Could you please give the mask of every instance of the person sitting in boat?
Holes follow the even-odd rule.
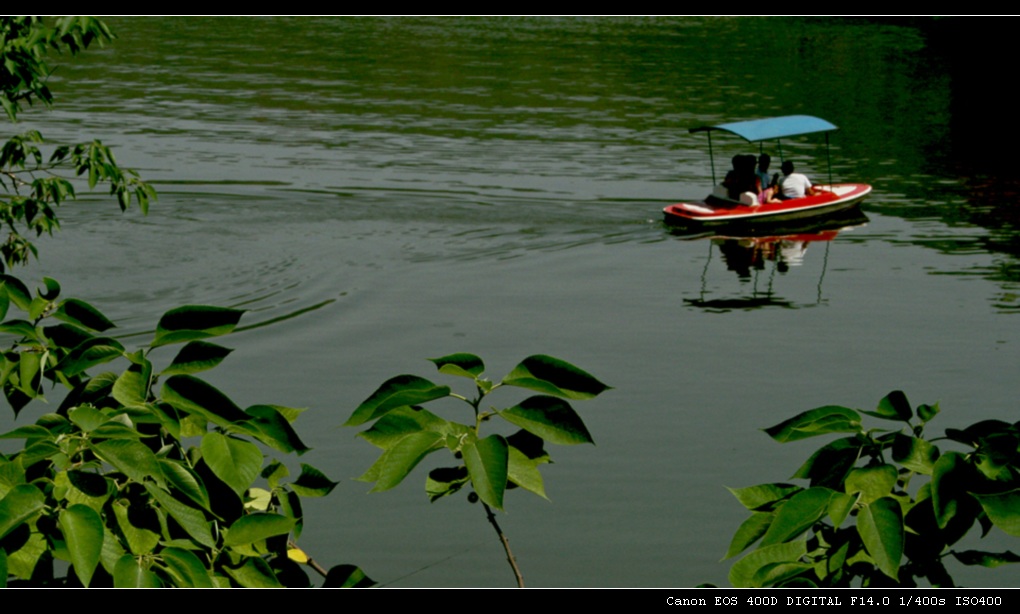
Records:
[[[771,156],[766,153],[762,153],[758,159],[758,165],[756,173],[761,185],[762,190],[767,190],[771,188],[775,188],[778,183],[778,173],[771,175],[768,173],[771,160]]]
[[[749,155],[737,154],[732,159],[733,169],[727,173],[723,183],[727,190],[728,197],[733,200],[739,200],[742,193],[747,192],[758,193],[757,184],[757,179],[754,170],[755,161],[753,155]]]
[[[782,162],[781,169],[784,175],[779,185],[779,197],[784,200],[798,198],[819,193],[818,189],[813,186],[808,178],[803,174],[794,172],[795,170],[794,164],[789,160]]]
[[[771,176],[768,171],[771,160],[770,154],[762,153],[758,159],[758,165],[755,174],[758,181],[758,188],[759,204],[774,202],[778,202],[778,173]]]

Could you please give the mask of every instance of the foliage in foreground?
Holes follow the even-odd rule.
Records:
[[[358,426],[374,421],[372,427],[358,435],[382,450],[380,457],[359,480],[376,483],[372,491],[384,491],[397,486],[427,455],[446,449],[456,461],[454,466],[432,469],[426,478],[425,488],[430,501],[453,495],[469,484],[472,490],[468,498],[471,503],[480,500],[503,545],[519,586],[523,586],[523,579],[491,508],[503,510],[505,490],[518,487],[545,498],[545,489],[539,466],[551,462],[545,447],[546,442],[564,445],[594,443],[586,427],[568,401],[591,399],[609,388],[590,374],[562,360],[544,355],[536,355],[526,358],[501,380],[495,383],[484,377],[485,366],[481,358],[472,354],[461,353],[430,359],[441,373],[470,379],[474,385],[476,395],[468,397],[453,392],[451,388],[414,375],[400,375],[386,381],[354,411],[344,426]],[[470,406],[472,420],[468,423],[447,420],[420,406],[450,397]],[[482,401],[504,385],[539,392],[510,407],[482,409]],[[497,433],[482,436],[482,425],[497,417],[519,430],[507,436]]]
[[[756,547],[732,566],[728,579],[735,587],[845,587],[916,586],[921,579],[933,586],[954,586],[945,565],[948,556],[965,565],[992,567],[1020,561],[1016,554],[952,549],[963,537],[976,528],[984,538],[994,527],[1012,536],[1020,536],[1020,425],[994,420],[981,421],[961,430],[947,428],[943,437],[925,438],[925,429],[939,411],[938,405],[920,405],[913,411],[904,393],[896,391],[883,398],[875,411],[858,411],[838,406],[825,406],[806,412],[765,430],[773,439],[782,443],[835,433],[851,434],[820,447],[791,477],[808,481],[808,488],[780,482],[730,490],[752,514],[735,533],[725,558],[736,556],[757,543]],[[861,415],[905,424],[898,428],[864,428]],[[959,450],[941,450],[934,442],[938,441]]]
[[[218,365],[231,350],[205,340],[232,332],[243,311],[201,306],[183,306],[164,313],[148,346],[132,350],[107,333],[115,325],[92,305],[74,298],[60,300],[60,285],[50,278],[34,293],[16,277],[0,274],[0,387],[15,416],[53,387],[60,406],[31,423],[0,435],[0,439],[23,441],[22,449],[0,456],[0,585],[163,586],[309,586],[303,563],[326,576],[326,586],[361,586],[373,583],[356,567],[340,566],[326,572],[295,545],[303,524],[301,497],[327,495],[336,484],[306,464],[295,479],[277,456],[302,455],[307,449],[291,426],[300,410],[272,405],[255,405],[242,410],[224,394],[195,375]],[[9,234],[0,247],[0,272],[26,262],[36,251],[30,237],[58,229],[57,206],[76,197],[74,182],[105,183],[124,211],[135,199],[144,213],[155,192],[132,171],[119,167],[111,151],[99,142],[47,146],[40,132],[31,131],[10,138],[0,149],[0,222]],[[113,36],[103,22],[92,18],[0,17],[0,104],[13,122],[24,104],[50,104],[48,52],[75,54]],[[175,355],[162,355],[162,368],[151,357],[179,345]]]
[[[0,319],[14,306],[26,316],[3,321],[0,332],[15,339],[4,355],[0,377],[5,397],[16,413],[54,384],[69,390],[55,412],[43,414],[34,424],[17,428],[0,438],[24,440],[23,450],[0,458],[0,585],[10,576],[33,585],[71,583],[86,586],[308,586],[312,583],[299,565],[309,559],[296,545],[303,523],[301,497],[328,495],[336,484],[305,463],[296,479],[282,462],[270,456],[300,455],[308,450],[291,425],[301,410],[273,405],[255,405],[242,410],[224,394],[195,375],[218,365],[231,351],[206,339],[232,332],[243,313],[239,310],[199,306],[176,307],[162,316],[150,345],[133,352],[103,333],[114,325],[95,308],[77,299],[58,300],[59,286],[51,279],[33,296],[15,277],[0,276]],[[326,583],[356,583],[364,578],[355,568],[335,569]],[[149,353],[180,345],[168,364],[157,369]],[[71,564],[67,579],[54,576],[54,558]],[[105,369],[114,362],[123,367],[90,375],[86,371]]]

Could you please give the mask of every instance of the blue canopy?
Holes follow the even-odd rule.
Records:
[[[816,117],[804,115],[794,115],[773,118],[736,122],[711,126],[706,126],[690,129],[690,133],[719,130],[726,131],[741,137],[749,142],[755,142],[821,132],[827,132],[837,130],[836,126],[825,120]]]

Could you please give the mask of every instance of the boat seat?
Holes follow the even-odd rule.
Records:
[[[730,198],[726,187],[720,184],[715,186],[712,193],[712,196],[718,199],[731,203],[739,203],[746,206],[755,206],[759,204],[758,199],[756,194],[752,192],[745,192],[740,195],[739,201]]]

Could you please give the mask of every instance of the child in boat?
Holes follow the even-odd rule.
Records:
[[[766,153],[762,153],[758,159],[758,166],[755,174],[758,181],[758,190],[759,204],[774,202],[778,202],[777,193],[778,173],[770,177],[768,170],[770,165],[771,157]]]

